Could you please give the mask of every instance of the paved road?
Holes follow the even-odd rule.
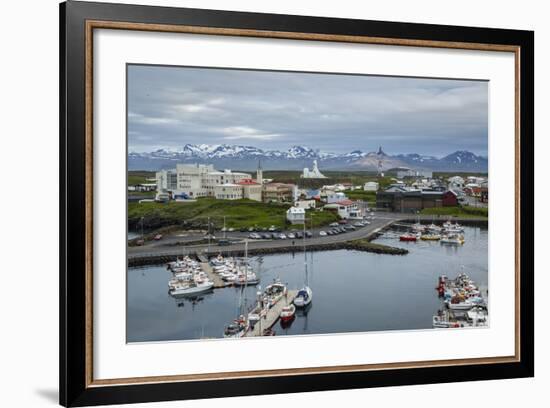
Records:
[[[400,219],[407,218],[402,214],[385,213],[376,215],[369,225],[356,230],[336,235],[322,237],[317,235],[319,230],[314,231],[314,237],[305,239],[305,246],[335,243],[364,238],[370,235],[376,230]],[[161,245],[164,240],[142,246],[128,248],[128,258],[141,257],[149,255],[175,255],[182,254],[183,250],[190,252],[204,252],[208,251],[208,245],[191,245],[185,246]],[[287,240],[249,240],[249,249],[261,249],[293,246],[292,245],[293,240],[296,247],[301,248],[304,242],[304,239]],[[244,241],[226,246],[219,246],[214,243],[210,246],[210,253],[214,254],[221,251],[244,250]]]
[[[317,234],[320,229],[314,230],[314,237],[305,240],[306,246],[313,245],[319,245],[344,242],[357,239],[366,238],[378,229],[385,227],[392,223],[408,219],[414,219],[418,218],[423,221],[430,221],[435,218],[431,215],[422,215],[418,216],[410,214],[392,213],[376,213],[374,218],[369,225],[356,230],[336,235],[322,237]],[[215,243],[211,243],[210,248],[206,244],[200,245],[189,245],[183,246],[165,245],[169,240],[163,240],[147,244],[143,246],[128,248],[128,258],[153,256],[158,255],[179,255],[184,252],[206,252],[210,249],[209,253],[216,254],[222,251],[244,251],[244,241],[234,244],[226,246],[219,246]],[[292,245],[293,240],[287,239],[285,240],[249,240],[249,249],[262,249],[288,247]],[[301,248],[303,244],[303,239],[294,239],[296,248]],[[440,223],[447,219],[445,217],[436,217],[435,221]],[[240,238],[245,239],[243,238],[249,234],[241,233]],[[463,220],[458,218],[453,218],[459,222]],[[471,221],[476,218],[470,218]]]

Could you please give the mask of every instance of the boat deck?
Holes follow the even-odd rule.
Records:
[[[288,290],[286,297],[284,297],[271,308],[270,308],[265,316],[260,321],[255,324],[254,328],[249,330],[245,335],[245,337],[253,337],[262,336],[263,330],[271,328],[279,319],[282,308],[292,303],[297,294],[298,290]]]

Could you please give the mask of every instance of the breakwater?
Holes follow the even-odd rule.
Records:
[[[372,243],[366,239],[359,240],[311,245],[307,245],[307,251],[312,252],[336,250],[340,250],[344,249],[391,255],[404,255],[408,253],[407,249]],[[133,267],[149,265],[156,265],[170,262],[176,260],[179,255],[175,254],[152,254],[150,255],[136,256],[128,258],[128,267]],[[288,245],[290,246],[265,248],[248,248],[248,256],[288,253],[303,253],[303,247],[299,245]],[[244,250],[238,249],[217,249],[213,248],[208,255],[213,256],[222,253],[227,256],[241,257],[244,256]]]

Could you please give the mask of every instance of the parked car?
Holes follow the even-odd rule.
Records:
[[[297,232],[293,235],[295,235],[296,239],[302,239],[304,236],[302,232]]]
[[[234,228],[230,228],[226,231],[230,232],[234,232],[236,230]]]
[[[142,239],[140,239],[136,241],[136,245],[139,246],[140,246],[144,245],[145,241]]]
[[[287,235],[288,239],[295,239],[296,237],[294,233],[288,233]]]
[[[338,222],[334,222],[328,225],[331,227],[338,227],[339,223],[338,225]]]
[[[338,223],[338,224],[342,225],[347,224],[347,220],[345,219],[341,219],[343,220],[339,220]]]
[[[162,234],[159,234],[155,235],[153,239],[157,241],[162,239],[163,237],[163,235]]]
[[[327,232],[323,231],[320,231],[319,234],[321,236],[327,236]]]
[[[335,235],[334,231],[330,230],[325,233],[330,236]]]
[[[362,227],[365,225],[361,222],[357,222],[354,224],[352,224],[356,227]]]
[[[278,235],[279,239],[287,239],[287,236],[283,233],[281,233]]]
[[[268,230],[271,232],[275,232],[277,228],[273,225],[271,225]]]
[[[230,241],[225,239],[221,239],[219,240],[218,241],[218,246],[226,246],[230,245]]]
[[[313,235],[310,231],[306,231],[305,234],[307,238],[311,238]]]
[[[252,232],[254,233],[249,234],[249,238],[254,239],[261,239],[261,236],[259,234]]]
[[[261,234],[263,239],[271,239],[272,237],[273,236],[269,233],[264,233],[262,234]]]

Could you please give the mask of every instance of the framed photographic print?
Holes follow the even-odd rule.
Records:
[[[533,319],[533,151],[534,33],[523,31],[68,1],[61,4],[60,141],[61,154],[60,403],[66,406],[78,406],[522,377],[534,376]]]

